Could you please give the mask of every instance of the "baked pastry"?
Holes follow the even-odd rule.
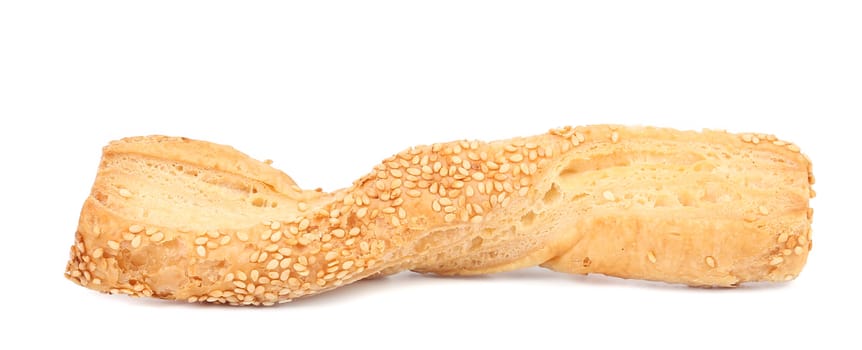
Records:
[[[747,281],[788,281],[799,275],[811,246],[811,164],[796,146],[769,135],[602,125],[555,129],[545,134],[492,142],[458,141],[409,148],[383,161],[347,188],[331,192],[300,189],[288,175],[229,147],[185,138],[158,136],[126,138],[106,145],[91,194],[84,203],[65,276],[77,283],[98,291],[169,299],[242,305],[270,305],[329,290],[361,279],[409,270],[444,275],[472,275],[511,270],[538,265],[555,271],[578,274],[593,273],[698,286],[734,286]]]

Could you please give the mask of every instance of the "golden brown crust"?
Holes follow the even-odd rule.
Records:
[[[409,270],[441,274],[481,274],[538,265],[557,271],[582,274],[591,273],[702,286],[731,286],[750,281],[781,281],[795,278],[802,269],[811,246],[809,197],[813,195],[810,161],[793,145],[764,134],[730,134],[722,131],[684,132],[668,129],[600,125],[557,129],[543,135],[492,142],[458,141],[411,148],[385,160],[350,187],[330,193],[301,190],[287,175],[232,148],[200,141],[159,136],[123,139],[107,145],[91,195],[85,202],[66,274],[71,280],[98,291],[193,301],[269,305],[328,290],[371,276]]]

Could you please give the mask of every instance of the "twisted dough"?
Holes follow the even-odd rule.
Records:
[[[594,273],[699,286],[733,286],[746,281],[784,281],[797,277],[811,249],[809,196],[813,196],[811,164],[795,145],[761,134],[731,134],[721,131],[688,132],[642,127],[591,126],[556,129],[542,135],[492,142],[460,141],[410,148],[387,159],[349,187],[331,193],[301,189],[284,173],[226,146],[182,138],[155,136],[122,139],[106,145],[91,195],[85,201],[66,273],[70,280],[97,291],[201,302],[268,305],[326,291],[364,278],[409,270],[447,275],[483,274],[539,265],[556,271],[579,274]]]

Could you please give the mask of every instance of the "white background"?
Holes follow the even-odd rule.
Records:
[[[2,330],[0,349],[53,345],[76,348],[236,348],[252,349],[475,348],[797,348],[858,348],[860,304],[859,141],[854,123],[862,116],[862,14],[857,1],[634,1],[485,1],[235,2],[5,1],[0,4],[0,108],[3,196],[0,280]],[[788,284],[743,286],[733,290],[707,290],[594,276],[570,276],[537,269],[477,278],[436,278],[407,273],[381,280],[361,282],[323,295],[272,308],[241,308],[193,305],[97,294],[62,278],[81,204],[89,192],[103,144],[124,136],[158,134],[185,136],[231,145],[259,159],[271,158],[303,187],[333,189],[345,186],[384,158],[411,145],[466,138],[492,139],[540,133],[558,125],[600,123],[643,124],[689,129],[711,128],[772,133],[797,143],[813,159],[817,176],[813,252],[800,278]]]

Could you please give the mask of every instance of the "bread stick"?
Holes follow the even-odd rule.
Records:
[[[721,131],[692,132],[658,128],[601,125],[553,129],[545,134],[491,142],[465,140],[412,147],[384,160],[349,187],[332,192],[302,189],[287,175],[230,147],[178,137],[155,136],[126,138],[106,145],[92,191],[84,203],[65,277],[83,286],[106,293],[238,305],[271,305],[326,291],[360,280],[407,270],[444,275],[476,275],[539,266],[570,274],[596,274],[699,286],[731,287],[749,281],[790,281],[800,273],[811,247],[811,164],[795,145],[764,134],[734,134]]]

